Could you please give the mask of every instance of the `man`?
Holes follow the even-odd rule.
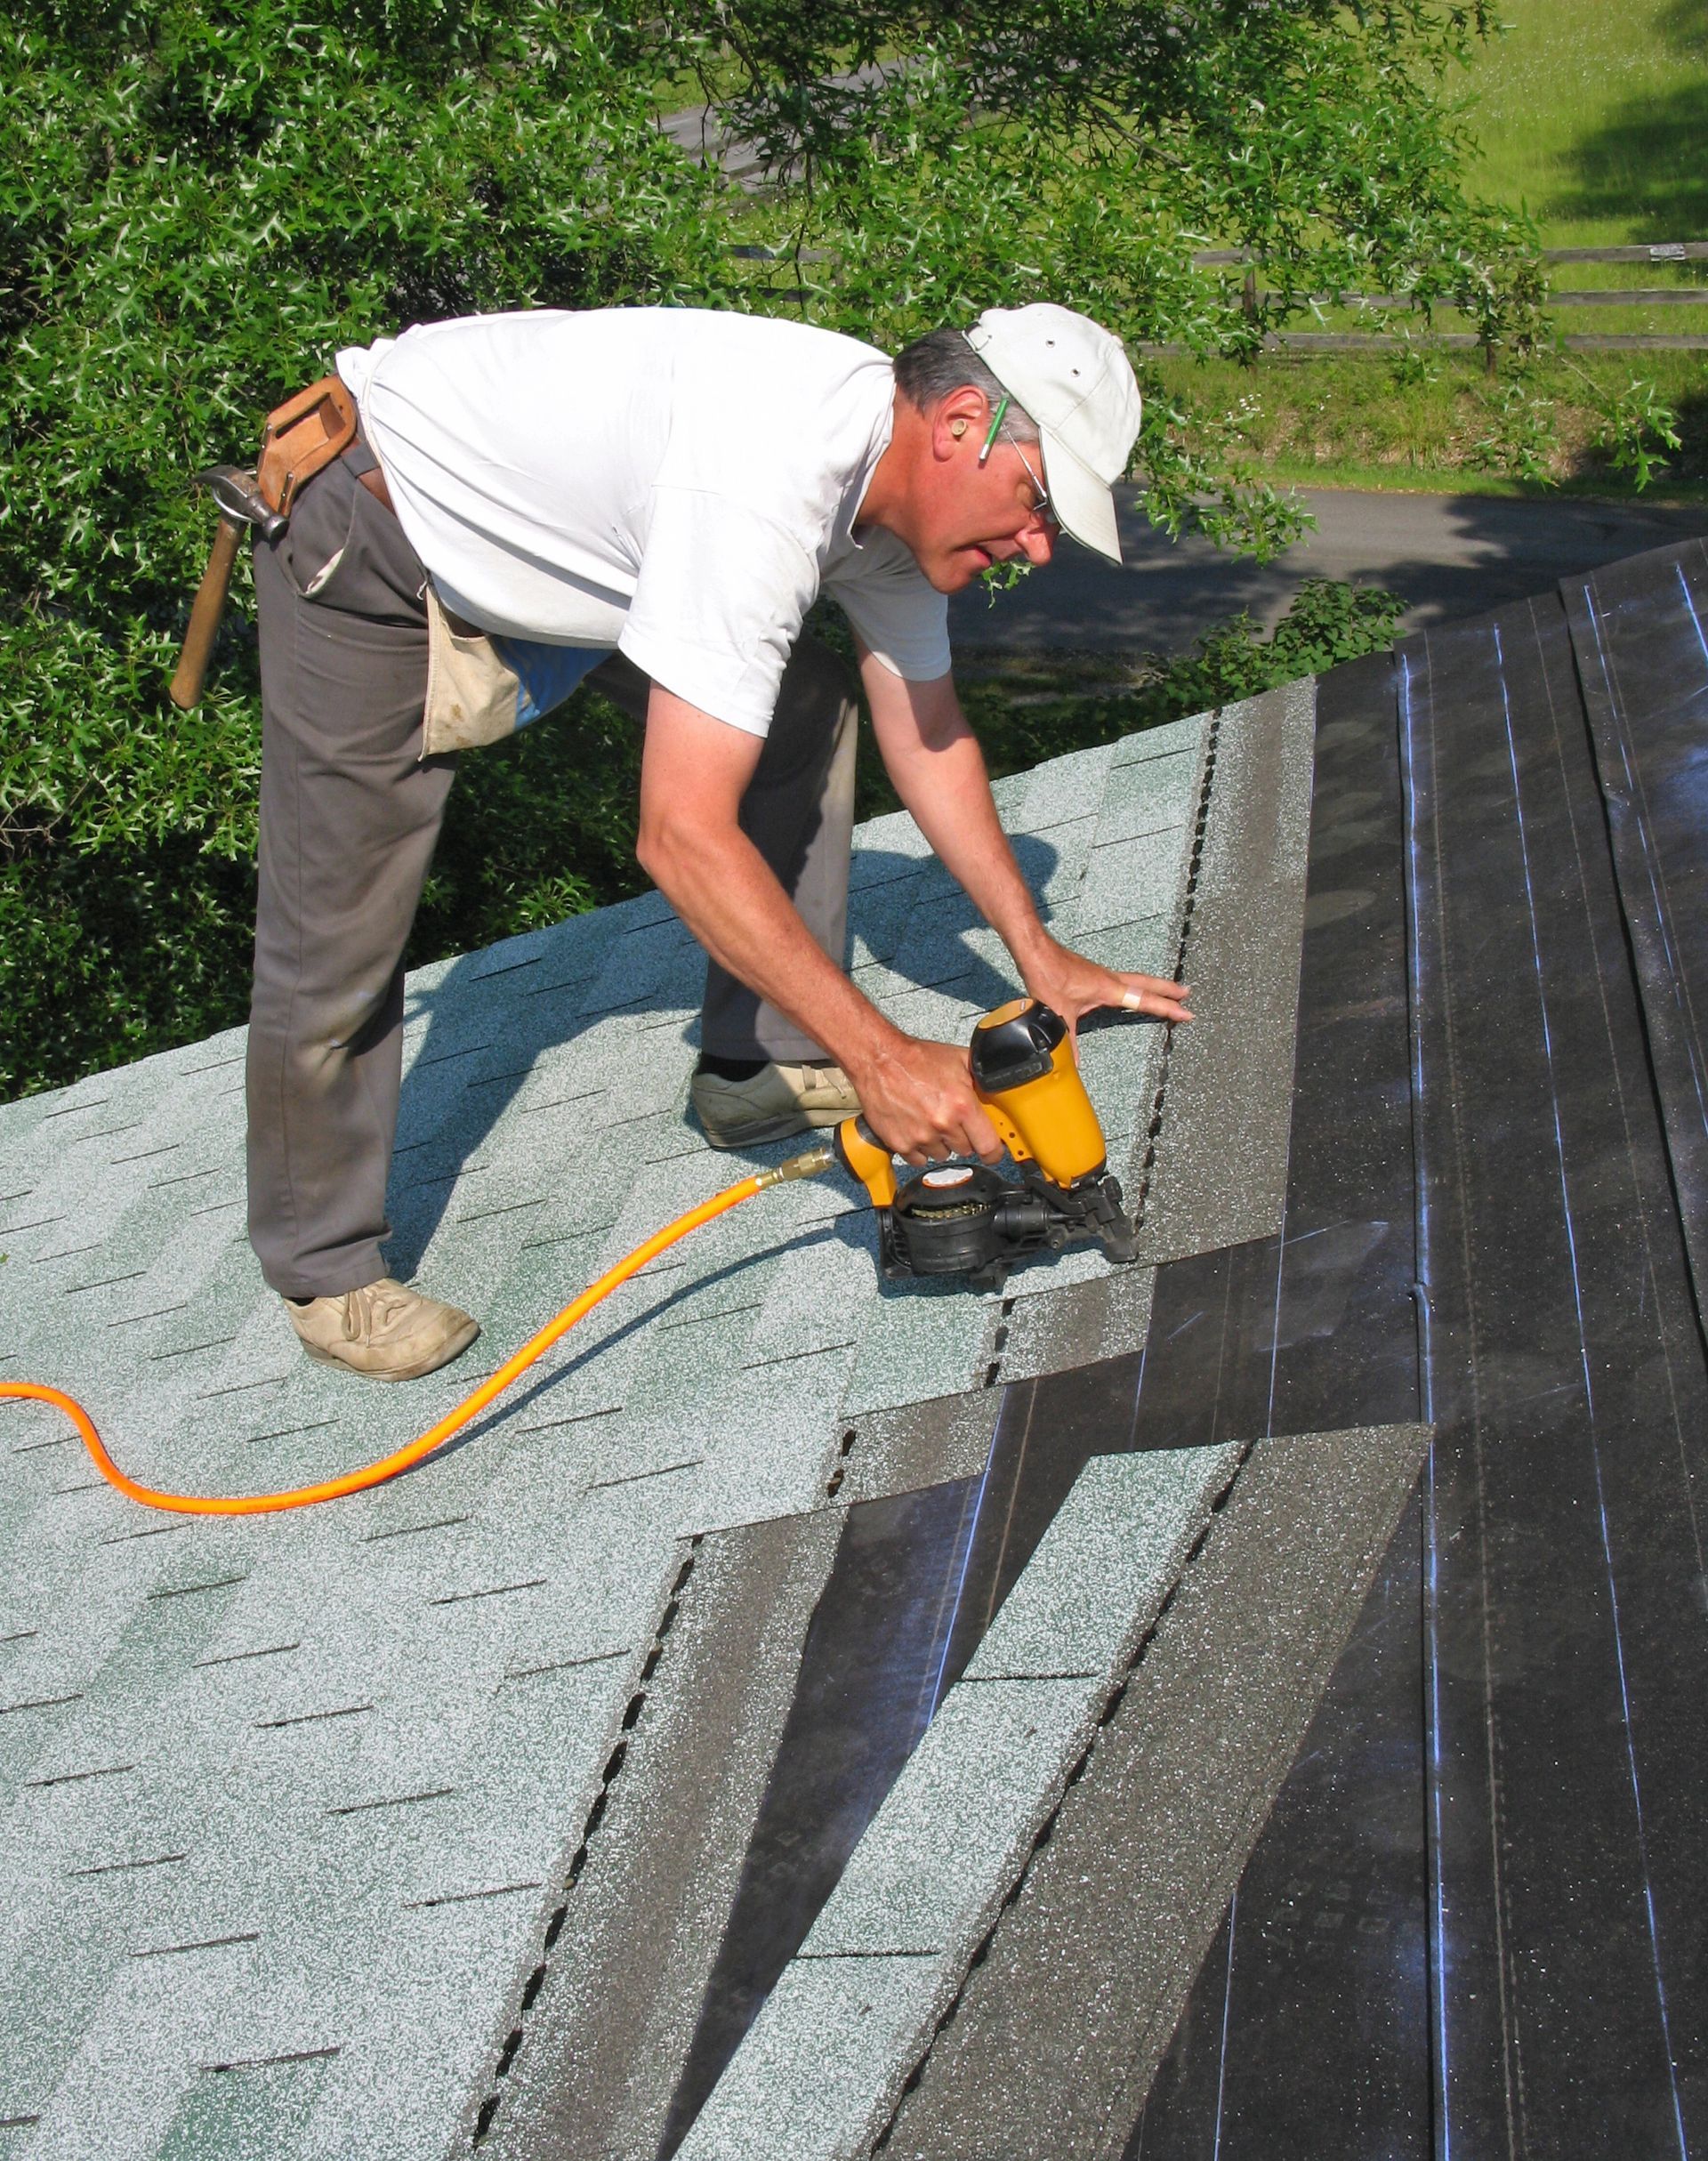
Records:
[[[821,588],[851,620],[875,739],[902,802],[1009,949],[1026,987],[1069,1020],[1105,1005],[1188,1020],[1179,985],[1100,967],[1048,936],[1006,843],[951,678],[945,599],[996,562],[1049,562],[1059,527],[1119,560],[1110,484],[1126,467],[1140,420],[1140,393],[1118,341],[1064,308],[988,310],[969,333],[938,331],[890,360],[867,345],[802,325],[691,310],[543,311],[434,324],[338,357],[363,422],[358,444],[303,488],[283,537],[255,551],[265,717],[256,967],[248,1062],[250,1238],[310,1354],[391,1380],[432,1371],[474,1339],[475,1320],[383,1275],[383,1201],[401,1082],[402,955],[461,746],[548,709],[586,673],[645,723],[637,856],[710,956],[693,1104],[713,1145],[732,1148],[838,1121],[856,1109],[906,1159],[1001,1151],[971,1085],[965,1048],[907,1037],[857,991],[842,969],[857,707],[839,665],[800,627]]]

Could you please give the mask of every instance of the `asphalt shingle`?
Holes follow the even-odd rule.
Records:
[[[986,1383],[1001,1327],[1008,1375],[1141,1336],[1149,1284],[1087,1252],[1015,1276],[1003,1300],[951,1284],[882,1286],[871,1217],[830,1183],[785,1189],[721,1221],[622,1290],[458,1444],[392,1486],[303,1516],[189,1524],[144,1516],[101,1484],[50,1412],[7,1407],[0,1504],[0,2117],[37,2117],[20,2152],[81,2156],[99,2119],[104,2157],[183,2157],[207,2141],[255,2138],[270,2156],[435,2156],[465,2136],[615,1746],[689,1537],[822,1509],[834,1484],[850,1497],[978,1467],[998,1396]],[[247,1254],[241,1202],[242,1036],[238,1032],[0,1112],[0,1370],[76,1389],[126,1469],[166,1487],[238,1492],[326,1476],[408,1439],[636,1240],[748,1167],[707,1152],[684,1116],[702,959],[655,895],[412,975],[393,1206],[393,1262],[480,1312],[487,1333],[460,1366],[405,1391],[382,1391],[306,1362]],[[1155,965],[1172,964],[1204,723],[1045,765],[999,788],[1022,866],[1066,935],[1081,918]],[[951,1035],[1014,988],[1011,969],[899,815],[861,829],[851,931],[862,980],[901,1024]],[[1142,1025],[1087,1034],[1086,1067],[1120,1164],[1149,1116],[1162,1039]],[[1014,1791],[1047,1789],[1080,1713],[1055,1709]],[[937,1989],[941,1959],[858,1962],[863,2002],[881,1965]],[[1003,1680],[998,1697],[1059,1684]]]

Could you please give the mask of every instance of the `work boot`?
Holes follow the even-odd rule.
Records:
[[[745,1078],[702,1068],[694,1074],[689,1089],[692,1104],[712,1147],[737,1149],[786,1137],[813,1128],[834,1126],[859,1111],[859,1101],[844,1071],[835,1064],[823,1060],[794,1063],[762,1062]]]
[[[479,1324],[464,1311],[424,1295],[387,1277],[342,1294],[320,1296],[301,1302],[286,1297],[283,1302],[291,1322],[310,1357],[380,1380],[399,1381],[424,1375],[456,1358],[479,1334]]]

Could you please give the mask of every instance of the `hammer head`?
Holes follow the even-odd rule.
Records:
[[[230,464],[206,468],[195,475],[195,484],[207,488],[214,497],[221,517],[233,524],[248,524],[257,527],[267,540],[275,540],[286,529],[287,519],[270,505],[261,495],[254,474]]]

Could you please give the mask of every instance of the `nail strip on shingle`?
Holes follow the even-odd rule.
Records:
[[[198,1391],[196,1400],[209,1401],[258,1389],[282,1386],[290,1377],[289,1374],[280,1374]]]
[[[538,1890],[544,1887],[540,1880],[531,1880],[456,1893],[447,1893],[406,1902],[402,1911],[426,1910],[443,1906],[455,1905]]]
[[[342,2053],[342,2044],[289,2052],[258,2058],[205,2063],[199,2068],[206,2074],[222,2074],[253,2068],[263,2068],[334,2058]]]
[[[636,1483],[697,1467],[705,1460],[700,1455],[654,1468],[594,1481],[587,1488],[587,1492],[596,1492]]]
[[[607,1088],[601,1087],[553,1098],[549,1100],[520,1106],[518,1115],[525,1116],[579,1102],[591,1101],[606,1093]]]
[[[359,1813],[409,1805],[452,1796],[456,1789],[439,1788],[399,1795],[383,1797],[354,1803],[334,1805],[326,1810],[330,1817],[346,1817]]]
[[[342,1423],[338,1418],[328,1418],[306,1423],[288,1428],[272,1430],[249,1437],[249,1445],[258,1445],[264,1442],[326,1429]]]
[[[44,1788],[84,1782],[110,1776],[123,1775],[134,1771],[138,1767],[133,1762],[121,1765],[94,1768],[86,1770],[63,1773],[29,1778],[24,1781],[25,1786]]]
[[[548,1579],[537,1578],[463,1593],[438,1595],[425,1601],[431,1606],[446,1606],[453,1603],[468,1602],[507,1594],[514,1592],[544,1586]]]
[[[372,1713],[375,1707],[371,1703],[254,1722],[257,1730],[272,1730]]]
[[[240,1932],[217,1938],[130,1950],[129,1957],[138,1960],[159,1956],[174,1955],[260,1941],[260,1931]]]
[[[614,1661],[629,1656],[632,1647],[625,1646],[615,1649],[520,1668],[507,1669],[503,1678],[508,1681],[536,1677]]]
[[[457,1527],[471,1520],[467,1514],[452,1518],[379,1530],[364,1535],[359,1543],[378,1543],[444,1528]]]
[[[90,1877],[148,1869],[163,1866],[181,1864],[188,1859],[188,1853],[167,1853],[160,1856],[95,1864],[65,1871],[67,1878]]]
[[[510,1203],[459,1214],[452,1220],[458,1224],[471,1223],[503,1214],[541,1205],[545,1197],[542,1195]]]
[[[215,1667],[293,1652],[302,1647],[300,1641],[222,1655],[195,1662],[193,1670]]]
[[[160,1362],[174,1358],[191,1355],[206,1350],[228,1348],[237,1341],[237,1331],[224,1338],[210,1339],[147,1354],[151,1362]]]

